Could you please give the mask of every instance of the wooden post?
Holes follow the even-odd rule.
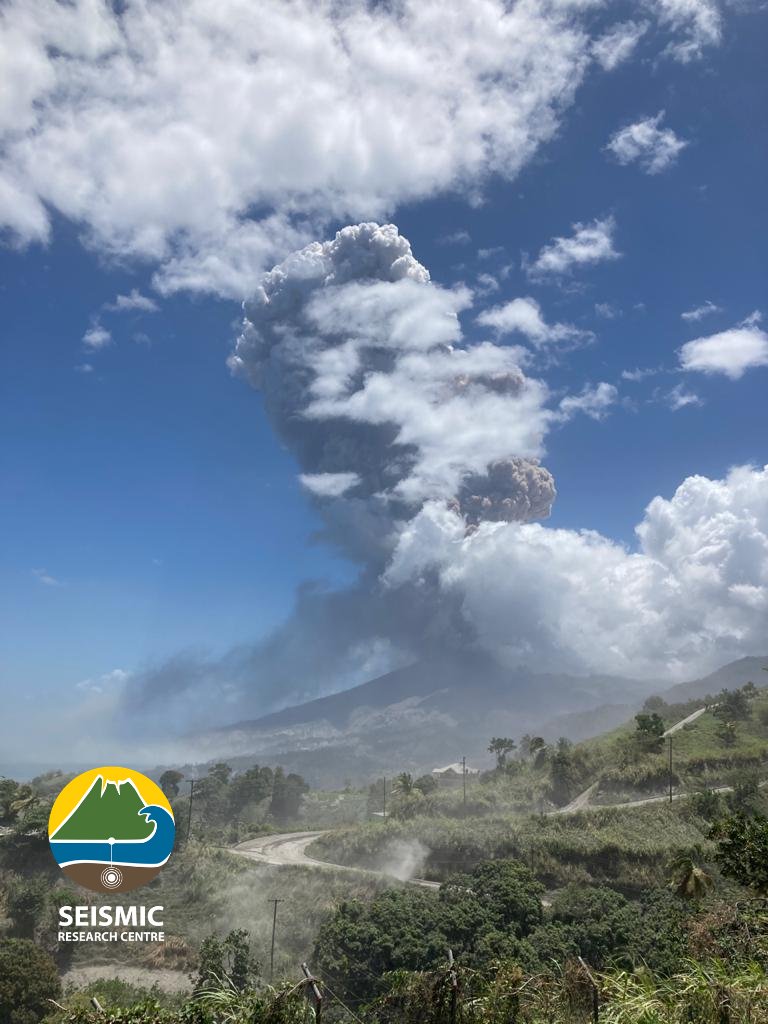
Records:
[[[451,1024],[455,1024],[457,1012],[458,984],[458,979],[457,974],[454,968],[454,957],[451,949],[449,947],[448,952],[449,978],[451,990],[450,995],[450,1018]]]
[[[593,1024],[599,1024],[599,989],[596,981],[590,969],[581,956],[578,956],[577,958],[590,985],[592,997],[592,1014]]]
[[[307,964],[302,962],[301,967],[305,977],[307,986],[311,993],[314,1004],[316,1023],[320,1024],[321,1020],[322,1006],[322,994],[316,980],[311,973]]]

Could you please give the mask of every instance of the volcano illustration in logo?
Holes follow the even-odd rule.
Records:
[[[49,841],[54,857],[67,876],[81,885],[96,892],[125,892],[146,884],[157,875],[169,858],[174,843],[175,827],[171,806],[160,788],[150,779],[138,772],[120,767],[102,767],[82,773],[65,786],[52,807],[49,822]]]

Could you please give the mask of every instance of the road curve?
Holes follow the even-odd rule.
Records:
[[[298,832],[265,836],[246,841],[231,849],[232,852],[257,862],[277,866],[303,866],[328,870],[350,872],[362,875],[378,874],[382,877],[396,878],[381,872],[327,862],[310,857],[307,853],[307,848],[316,838],[331,830]],[[425,888],[437,889],[441,887],[439,883],[420,878],[398,879]]]

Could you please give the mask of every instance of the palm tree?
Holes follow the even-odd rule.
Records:
[[[672,886],[679,895],[686,899],[699,900],[705,895],[713,883],[711,876],[695,862],[702,856],[702,849],[698,846],[689,851],[678,851],[673,857],[670,863],[670,867],[673,877]]]

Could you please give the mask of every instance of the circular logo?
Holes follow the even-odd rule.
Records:
[[[48,829],[50,846],[56,861],[69,878],[92,891],[104,893],[129,891],[146,884],[157,875],[170,856],[174,844],[175,826],[171,806],[161,789],[149,777],[130,769],[112,766],[92,769],[79,775],[65,786],[52,806]]]

